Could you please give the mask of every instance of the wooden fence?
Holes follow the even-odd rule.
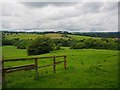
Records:
[[[35,78],[38,79],[39,75],[38,69],[41,68],[48,67],[49,66],[53,66],[53,70],[55,74],[56,70],[56,64],[60,64],[60,63],[64,62],[64,69],[66,70],[67,61],[66,60],[66,56],[64,55],[60,56],[56,56],[42,57],[27,58],[12,59],[6,60],[2,60],[2,86],[3,88],[7,87],[6,84],[6,74],[9,73],[18,71],[23,70],[33,70],[34,68],[35,72]],[[28,61],[29,60],[34,60],[34,64],[25,65],[21,66],[18,66],[7,68],[4,67],[4,63],[8,62],[19,61]],[[53,58],[53,63],[51,64],[46,65],[42,66],[38,66],[38,60],[45,59],[47,58]],[[62,57],[65,59],[62,61],[56,61],[56,58],[59,58]]]

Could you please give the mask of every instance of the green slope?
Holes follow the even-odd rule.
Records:
[[[3,52],[4,58],[8,59],[11,58],[33,57],[59,55],[67,55],[67,70],[64,70],[63,64],[61,64],[57,65],[56,72],[56,74],[53,73],[53,67],[49,67],[41,69],[39,69],[39,80],[35,80],[34,78],[35,74],[34,70],[30,71],[22,71],[8,74],[7,77],[7,81],[8,87],[12,87],[13,88],[17,87],[22,88],[113,88],[118,87],[118,51],[110,50],[103,50],[89,49],[71,50],[68,48],[64,48],[63,46],[63,50],[54,51],[50,53],[41,55],[33,56],[27,56],[26,51],[27,50],[22,50],[14,48],[16,47],[11,46],[3,46]],[[19,62],[14,62],[6,63],[5,66],[8,67],[26,64],[31,63],[35,63],[31,61],[21,61]],[[40,66],[51,63],[53,62],[52,59],[42,59],[44,60],[40,60],[39,63]],[[58,59],[56,60],[62,60],[62,58]]]

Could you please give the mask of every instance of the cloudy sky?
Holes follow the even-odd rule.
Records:
[[[118,3],[116,2],[2,2],[2,15],[0,15],[0,23],[2,23],[2,26],[0,26],[0,29],[3,30],[26,31],[61,31],[59,30],[74,32],[72,31],[83,32],[103,32],[118,31]]]

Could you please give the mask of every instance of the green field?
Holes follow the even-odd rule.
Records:
[[[6,39],[8,39],[18,38],[23,39],[34,39],[38,37],[38,36],[40,37],[44,36],[40,34],[41,35],[35,34],[29,34],[21,33],[23,34],[20,33],[18,34],[6,35],[5,36]]]
[[[88,39],[93,37],[88,36],[84,36],[74,35],[68,35],[73,39],[79,40],[84,39]]]
[[[86,49],[76,49],[78,50],[73,49],[69,49],[69,47],[62,47],[62,50],[59,50],[51,52],[51,53],[34,56],[27,56],[26,50],[22,49],[16,49],[16,47],[12,46],[4,46],[2,47],[3,57],[5,59],[16,58],[39,57],[45,56],[62,55],[66,55],[67,57],[67,70],[64,70],[63,64],[61,64],[57,65],[56,72],[54,75],[53,71],[53,67],[48,67],[40,69],[39,70],[39,80],[35,80],[34,78],[35,74],[34,70],[28,71],[20,71],[8,74],[7,75],[7,86],[11,88],[114,88],[118,87],[118,51],[112,50],[106,50]],[[33,63],[32,61],[21,61],[17,62],[13,62],[5,63],[5,67],[8,67],[21,65]],[[39,61],[39,65],[42,66],[40,65],[48,64],[52,62],[52,59],[43,59]],[[62,58],[60,59],[56,59],[58,60],[62,60]]]
[[[66,39],[63,37],[61,37],[61,34],[54,34],[56,33],[47,34],[41,35],[43,34],[33,34],[21,33],[17,33],[19,34],[14,34],[10,35],[9,33],[9,35],[5,35],[5,38],[8,39],[18,38],[21,39],[34,39],[38,37],[48,37],[53,39],[57,38],[60,39],[61,38]]]

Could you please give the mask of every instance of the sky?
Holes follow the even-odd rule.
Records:
[[[15,31],[28,31],[26,32],[33,31],[60,31],[79,32],[114,32],[118,31],[118,3],[116,2],[3,2],[1,3],[0,3],[2,7],[1,10],[2,14],[0,16],[0,23],[2,23],[1,27],[0,25],[0,30]]]

